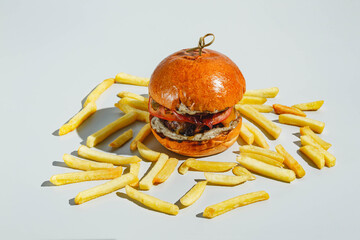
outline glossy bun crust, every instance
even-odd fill
[[[214,138],[204,141],[178,141],[171,139],[167,137],[161,136],[153,129],[151,129],[153,133],[156,138],[163,146],[172,151],[179,154],[192,157],[200,157],[212,155],[222,152],[229,148],[237,139],[240,132],[242,121],[240,117],[238,125],[235,128],[228,132],[220,134]]]
[[[200,57],[198,51],[188,52],[184,49],[173,54],[164,59],[157,67],[152,74],[149,85],[149,95],[158,103],[170,109],[177,109],[181,102],[192,111],[213,112],[216,110],[222,110],[233,106],[241,100],[246,88],[243,76],[236,64],[223,54],[209,49],[204,49]]]

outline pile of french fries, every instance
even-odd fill
[[[194,204],[202,195],[207,185],[228,186],[236,186],[256,179],[255,174],[280,181],[289,183],[305,176],[305,170],[295,158],[280,144],[276,145],[275,150],[271,150],[268,140],[278,139],[282,130],[279,125],[268,119],[263,113],[269,113],[273,112],[278,115],[279,123],[300,126],[300,133],[302,157],[310,159],[321,170],[324,166],[333,167],[337,160],[328,150],[332,145],[325,141],[316,134],[322,132],[325,126],[323,122],[308,118],[304,111],[316,111],[323,105],[324,101],[318,101],[293,105],[292,107],[280,104],[264,105],[268,98],[275,98],[279,91],[277,87],[267,89],[248,90],[240,102],[234,107],[250,122],[243,122],[239,136],[245,142],[239,148],[240,153],[233,162],[215,161],[204,161],[192,158],[188,158],[179,165],[179,160],[171,157],[166,154],[152,150],[143,143],[151,131],[149,120],[148,103],[149,99],[134,93],[123,91],[117,94],[121,99],[114,105],[125,114],[87,137],[86,145],[81,145],[78,150],[78,157],[68,154],[63,154],[63,161],[68,167],[80,171],[55,175],[50,178],[50,182],[56,185],[70,184],[86,181],[105,180],[109,181],[78,193],[75,198],[75,204],[80,204],[124,188],[128,197],[151,209],[171,215],[177,215],[180,209]],[[59,135],[64,135],[74,130],[96,111],[96,102],[100,95],[114,83],[130,84],[144,86],[149,85],[149,79],[122,73],[118,73],[115,78],[106,79],[95,88],[88,96],[83,105],[83,109],[59,129]],[[204,180],[199,181],[174,204],[144,193],[156,185],[164,183],[176,170],[183,176],[190,171],[204,172]],[[269,194],[264,191],[257,191],[232,198],[205,208],[202,215],[207,218],[212,218],[238,207],[269,199]],[[136,155],[130,156],[122,156],[97,150],[93,148],[113,134],[135,122],[141,121],[146,123],[133,139],[133,129],[128,129],[108,145],[113,148],[119,148],[132,139],[130,146],[131,151],[137,150],[141,158]],[[142,160],[153,163],[144,176],[139,177]],[[225,174],[231,170],[232,174]]]

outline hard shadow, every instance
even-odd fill
[[[299,147],[301,147],[302,146],[301,141],[294,141],[293,143]]]
[[[201,218],[202,218],[206,219],[207,218],[203,216],[203,212],[199,213],[196,215],[196,217]]]
[[[71,198],[73,199],[69,199],[69,205],[74,206],[76,205],[75,200],[75,198]]]
[[[297,133],[293,133],[291,134],[299,138],[301,137],[301,135],[298,131]]]
[[[48,180],[46,181],[44,181],[41,185],[41,187],[48,187],[57,186],[55,185]]]
[[[67,166],[64,162],[57,161],[53,161],[52,165],[55,166],[67,168],[71,169],[71,168]]]

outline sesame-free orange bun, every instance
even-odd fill
[[[184,49],[173,54],[164,59],[155,69],[150,79],[149,88],[149,108],[151,129],[155,137],[163,146],[172,151],[185,156],[200,157],[216,154],[224,151],[235,142],[239,134],[242,120],[240,114],[234,107],[242,98],[246,88],[244,77],[236,64],[226,56],[213,50],[208,49],[196,50],[188,51]]]
[[[165,147],[171,151],[185,156],[196,157],[200,157],[212,155],[219,153],[224,151],[234,144],[238,137],[240,132],[241,124],[241,117],[240,121],[236,127],[227,133],[222,133],[215,137],[209,140],[201,141],[180,141],[174,140],[170,138],[159,135],[153,128],[152,131],[157,140]]]
[[[180,103],[184,104],[187,108],[193,111],[210,112],[219,111],[233,106],[241,100],[246,89],[244,77],[235,63],[226,56],[213,50],[203,48],[201,56],[197,50],[188,52],[184,49],[173,54],[164,59],[156,68],[151,77],[149,85],[149,95],[158,103],[171,110],[179,108]]]

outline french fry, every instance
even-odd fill
[[[216,204],[206,207],[203,213],[203,216],[207,218],[213,218],[236,208],[243,206],[260,201],[266,200],[269,199],[269,194],[264,191],[257,191],[259,192],[254,192],[238,196]]]
[[[302,137],[301,135],[301,143],[303,146],[310,145],[315,147],[324,155],[325,159],[325,164],[327,167],[331,167],[335,166],[336,162],[336,157],[334,156],[330,153],[322,148],[322,146],[314,140],[314,139],[307,135],[303,135]]]
[[[116,95],[121,98],[127,97],[139,100],[144,102],[148,102],[150,100],[147,98],[142,96],[131,92],[124,91],[120,92]]]
[[[250,171],[262,175],[266,177],[272,178],[280,181],[289,182],[293,181],[296,177],[294,171],[286,169],[273,166],[265,163],[258,160],[243,156],[239,156],[241,157],[237,157],[237,161],[243,166]]]
[[[279,115],[280,114],[291,114],[299,116],[306,117],[306,114],[300,110],[296,108],[292,107],[284,106],[286,105],[277,104],[273,104],[273,108],[275,113]]]
[[[84,191],[80,192],[75,198],[74,202],[78,205],[93,199],[110,193],[120,189],[126,186],[127,185],[137,181],[137,177],[129,173],[128,173],[107,182]]]
[[[165,213],[171,215],[177,215],[179,211],[179,207],[178,206],[159,199],[141,192],[136,190],[130,186],[126,186],[125,189],[128,196],[133,199],[154,210]]]
[[[136,112],[137,114],[137,119],[138,121],[149,122],[149,112],[137,109],[121,102],[121,99],[119,102],[114,104],[115,107],[119,108],[122,112],[127,113],[132,112]]]
[[[249,181],[254,180],[257,178],[250,172],[245,168],[240,166],[237,166],[233,168],[232,171],[234,175],[239,176],[245,175],[247,176]]]
[[[118,155],[112,154],[91,149],[83,145],[81,145],[78,150],[78,155],[85,158],[100,162],[111,163],[115,165],[122,165],[140,162],[141,160],[140,158],[136,156],[126,157]]]
[[[144,177],[140,180],[139,184],[139,188],[142,190],[149,190],[153,185],[153,181],[154,179],[164,166],[167,161],[169,157],[166,154],[162,153],[161,153],[158,160],[157,161]]]
[[[248,176],[246,175],[237,176],[229,175],[218,174],[206,172],[204,174],[208,184],[218,185],[227,186],[233,186],[238,185],[247,181],[248,180]]]
[[[139,77],[128,74],[122,72],[118,74],[117,74],[115,78],[115,82],[124,84],[128,84],[142,86],[148,86],[150,78]]]
[[[260,147],[252,146],[246,145],[248,146],[240,146],[240,150],[241,154],[246,153],[252,153],[262,155],[273,159],[281,163],[283,163],[285,159],[284,158],[282,155],[274,151],[266,149]]]
[[[327,142],[322,139],[311,130],[309,126],[305,126],[300,128],[300,134],[303,135],[307,135],[309,136],[322,146],[325,150],[327,150],[332,146],[331,144]]]
[[[92,134],[92,135],[88,136],[86,144],[89,147],[93,147],[100,143],[109,136],[115,132],[126,126],[127,126],[136,121],[138,115],[134,112],[130,112],[128,113],[114,121],[103,128]]]
[[[280,136],[281,130],[281,128],[267,118],[252,107],[248,105],[237,105],[237,110],[241,112],[240,113],[254,122],[261,127],[276,139]]]
[[[142,101],[135,99],[127,97],[125,97],[121,99],[123,104],[126,104],[137,109],[145,111],[148,111],[148,103],[146,101]]]
[[[204,191],[207,184],[207,181],[201,181],[196,184],[180,199],[180,203],[184,206],[186,206],[186,207],[191,205],[198,200]]]
[[[285,124],[299,126],[301,127],[308,126],[314,131],[318,133],[321,133],[323,130],[325,126],[325,123],[320,121],[304,117],[294,115],[290,114],[282,114],[280,115],[279,116],[279,122]]]
[[[50,178],[50,182],[54,184],[55,185],[62,185],[81,182],[88,181],[100,180],[113,179],[121,176],[122,172],[122,166],[114,168],[109,169],[93,170],[89,171],[77,172],[61,174],[54,175]]]
[[[265,137],[262,133],[261,131],[260,131],[256,128],[251,125],[246,123],[242,123],[254,136],[254,142],[259,146],[263,148],[268,149],[270,148],[267,142]]]
[[[147,147],[142,143],[139,140],[137,143],[137,148],[141,156],[145,159],[152,162],[157,161],[160,155],[160,152],[157,152],[152,150]]]
[[[224,172],[228,171],[238,164],[234,162],[221,162],[205,161],[201,161],[194,159],[189,159],[186,164],[190,169],[191,170],[206,172]]]
[[[241,153],[241,156],[246,156],[263,162],[274,166],[280,167],[284,167],[284,164],[272,158],[262,155],[254,153]]]
[[[265,113],[269,113],[273,111],[273,107],[269,105],[257,104],[242,104],[244,105],[253,107],[254,109],[260,112]],[[237,109],[237,105],[235,105],[236,110]]]
[[[128,130],[115,139],[114,141],[109,144],[109,146],[114,148],[118,148],[120,147],[128,141],[133,137],[133,131],[134,130],[130,129]]]
[[[189,161],[192,161],[196,159],[190,158],[186,160],[179,166],[178,171],[179,173],[183,175],[188,172],[189,168],[187,164]]]
[[[253,144],[254,140],[254,134],[250,132],[248,128],[243,124],[245,123],[242,123],[239,135],[240,135],[243,140],[248,144],[250,145]]]
[[[318,111],[316,110],[320,109],[324,102],[323,100],[319,100],[321,101],[317,101],[305,103],[293,105],[292,107],[296,108],[303,111]]]
[[[165,182],[170,176],[173,173],[176,168],[178,163],[178,159],[174,158],[169,158],[166,162],[162,169],[160,171],[155,177],[153,181],[154,184],[159,184]]]
[[[137,187],[138,185],[138,176],[140,169],[140,162],[136,162],[138,163],[131,163],[130,166],[129,173],[130,173],[137,177],[137,181],[130,184],[129,185],[133,187]]]
[[[262,97],[248,96],[244,96],[239,103],[240,104],[260,104],[258,105],[264,104],[267,100],[267,99]]]
[[[300,147],[300,151],[306,155],[309,159],[313,161],[316,166],[320,169],[321,169],[324,167],[325,163],[325,158],[323,153],[317,148],[311,145],[308,145]]]
[[[74,130],[78,127],[89,117],[94,113],[95,113],[97,108],[95,103],[93,102],[92,102],[88,104],[79,112],[65,124],[59,129],[59,135],[61,136],[66,134]]]
[[[105,80],[96,87],[88,96],[86,100],[83,105],[83,107],[84,107],[91,102],[95,102],[103,92],[107,89],[112,85],[113,85],[115,80],[112,78],[110,78]]]
[[[86,160],[75,157],[69,154],[64,154],[63,157],[65,164],[71,168],[87,171],[92,170],[96,170],[112,168],[114,167],[114,165],[110,163],[103,163]]]
[[[146,123],[148,124],[145,124],[134,139],[131,143],[130,146],[130,148],[132,151],[136,150],[137,146],[137,142],[142,142],[151,132],[151,130],[150,123]]]
[[[305,172],[301,165],[285,150],[283,146],[279,144],[275,147],[276,151],[280,154],[285,157],[284,163],[289,169],[293,170],[298,178],[302,178],[305,174]]]
[[[244,95],[247,96],[263,97],[266,98],[272,98],[276,97],[279,91],[280,90],[276,87],[272,87],[272,88],[261,89],[251,90],[247,90]]]

